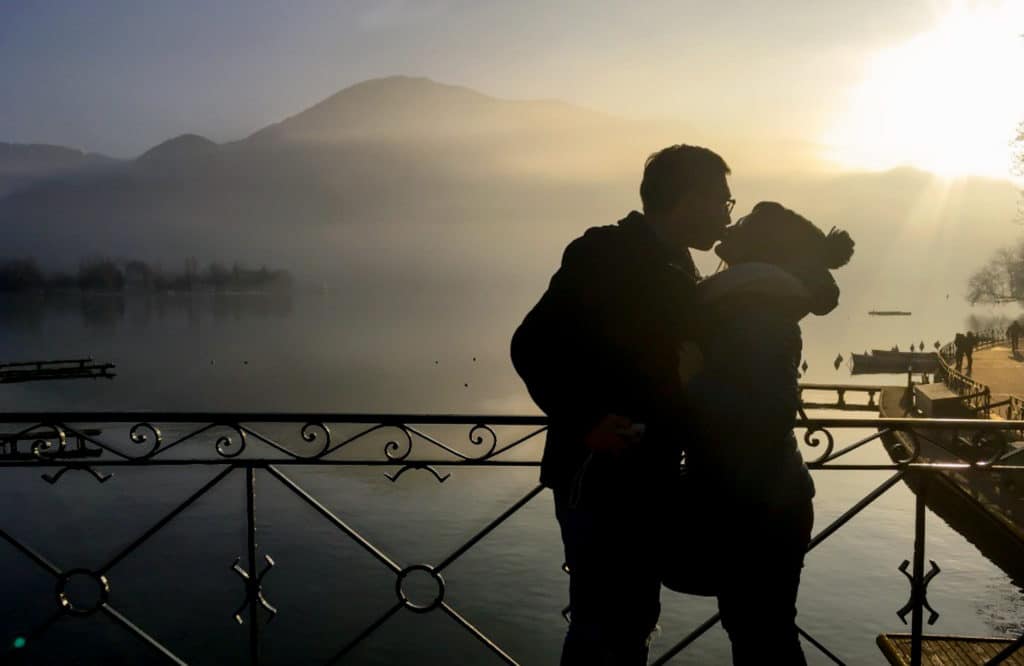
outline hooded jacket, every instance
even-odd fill
[[[839,290],[828,269],[810,266],[780,266],[754,262],[738,264],[705,280],[698,286],[697,301],[703,324],[699,342],[705,360],[701,371],[686,385],[686,400],[694,435],[685,451],[688,473],[701,495],[719,498],[722,508],[766,507],[779,508],[812,498],[814,485],[798,449],[793,431],[800,402],[797,373],[803,349],[799,322],[807,313],[826,314],[837,306]]]

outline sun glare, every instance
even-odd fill
[[[1024,120],[1024,37],[1024,1],[1009,0],[1000,4],[954,8],[931,29],[900,45],[875,54],[867,68],[864,79],[852,92],[823,143],[827,146],[827,158],[847,168],[878,170],[904,165],[914,166],[948,178],[974,175],[1011,177],[1011,142],[1018,124]]]

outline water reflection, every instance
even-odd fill
[[[8,328],[39,332],[45,320],[66,318],[72,312],[78,313],[78,323],[86,327],[109,328],[115,327],[127,318],[133,326],[148,326],[156,321],[184,316],[189,322],[197,322],[207,314],[218,320],[227,319],[238,321],[245,319],[278,319],[290,317],[294,310],[294,296],[290,293],[112,293],[53,290],[15,294],[0,294],[0,318]]]

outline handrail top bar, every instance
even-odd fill
[[[0,423],[24,423],[53,424],[105,422],[146,423],[207,423],[227,425],[237,423],[337,423],[399,425],[404,424],[501,425],[548,426],[549,419],[542,415],[443,414],[359,413],[239,412],[154,412],[140,411],[118,412],[98,412],[18,412],[0,413]],[[933,418],[834,418],[796,419],[796,427],[815,426],[861,428],[952,428],[978,431],[983,430],[1024,430],[1024,420],[1000,420]]]

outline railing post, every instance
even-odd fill
[[[255,484],[254,469],[250,464],[245,467],[246,475],[247,536],[248,540],[247,546],[248,564],[247,593],[249,612],[249,629],[250,663],[255,666],[259,663],[259,585],[256,570],[255,513]]]
[[[915,529],[912,580],[912,598],[913,602],[912,619],[911,666],[921,666],[922,660],[923,617],[925,595],[924,570],[925,548],[925,502],[929,481],[929,473],[922,471],[917,471],[918,479],[918,491],[916,495],[915,510]]]

